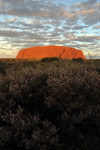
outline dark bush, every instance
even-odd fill
[[[2,61],[0,61],[0,74],[4,74],[7,68],[7,63]]]
[[[60,57],[44,57],[46,58],[42,58],[41,61],[42,62],[50,62],[62,60]]]
[[[76,62],[84,62],[84,60],[83,59],[79,57],[80,58],[73,58],[73,61]]]

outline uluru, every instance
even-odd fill
[[[58,57],[62,58],[67,59],[79,58],[86,59],[82,51],[81,50],[69,47],[59,46],[36,46],[34,47],[33,47],[22,49],[19,51],[16,57],[17,58],[22,58],[20,59],[24,58],[28,59],[32,58],[37,59],[41,59],[47,57]]]

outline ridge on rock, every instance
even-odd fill
[[[30,58],[41,59],[45,57],[53,57],[68,58],[68,59],[79,58],[86,59],[82,51],[74,48],[61,46],[35,46],[37,47],[32,47],[20,50],[16,57],[17,58],[28,58],[28,59]]]

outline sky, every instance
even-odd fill
[[[74,47],[74,48],[82,50],[84,54],[87,58],[91,57],[92,58],[99,58],[100,60],[100,0],[0,0],[0,58],[15,58],[20,49],[36,46],[57,45],[69,47]]]

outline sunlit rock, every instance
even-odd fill
[[[46,57],[58,57],[62,58],[66,59],[65,58],[69,59],[78,58],[86,59],[82,51],[74,48],[61,46],[35,46],[37,47],[33,47],[20,50],[16,57],[17,58],[26,58],[30,59],[31,58],[40,59]]]

